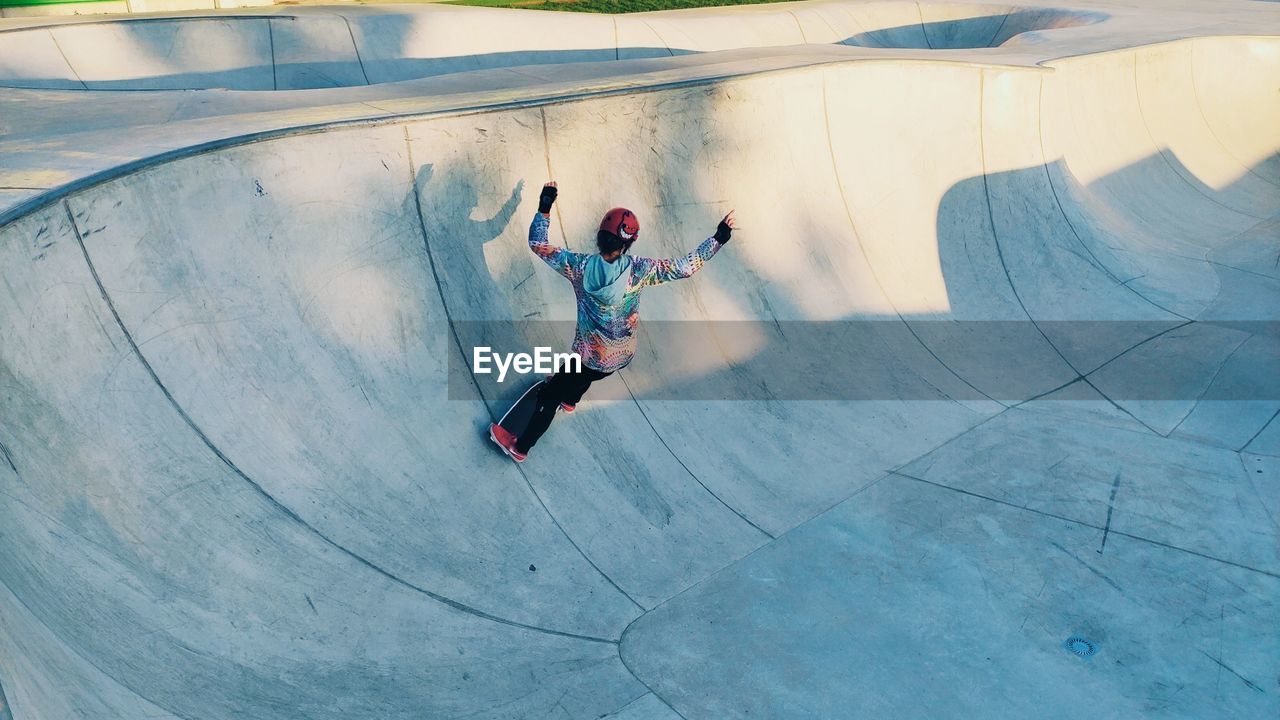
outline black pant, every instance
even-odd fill
[[[534,412],[526,429],[516,441],[516,450],[527,454],[549,427],[554,418],[560,403],[576,405],[593,382],[606,378],[613,373],[599,371],[584,366],[577,372],[559,371],[539,388]]]

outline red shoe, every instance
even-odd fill
[[[561,402],[558,408],[567,414],[571,414],[575,412],[576,408],[576,404],[570,404]]]
[[[489,435],[492,441],[498,445],[503,451],[517,463],[523,462],[526,458],[528,454],[519,452],[516,448],[516,444],[517,438],[504,428],[495,423],[489,426]]]

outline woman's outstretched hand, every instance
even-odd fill
[[[557,183],[554,180],[544,185],[540,195],[538,212],[545,214],[549,214],[551,208],[557,197],[558,193]]]
[[[727,244],[731,238],[732,230],[736,228],[736,220],[733,216],[733,210],[731,210],[720,222],[714,235],[714,239],[721,245]]]

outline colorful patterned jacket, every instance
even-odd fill
[[[625,255],[610,264],[597,254],[578,253],[550,244],[548,240],[549,216],[537,212],[530,227],[528,240],[531,250],[572,283],[577,303],[577,326],[571,350],[581,356],[584,366],[603,372],[614,372],[623,368],[630,362],[635,352],[640,294],[643,288],[693,276],[721,247],[714,238],[708,238],[687,256],[677,259],[655,259]]]

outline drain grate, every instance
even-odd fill
[[[1064,643],[1064,648],[1070,652],[1082,658],[1090,658],[1098,652],[1098,646],[1092,641],[1080,636],[1070,636]]]

